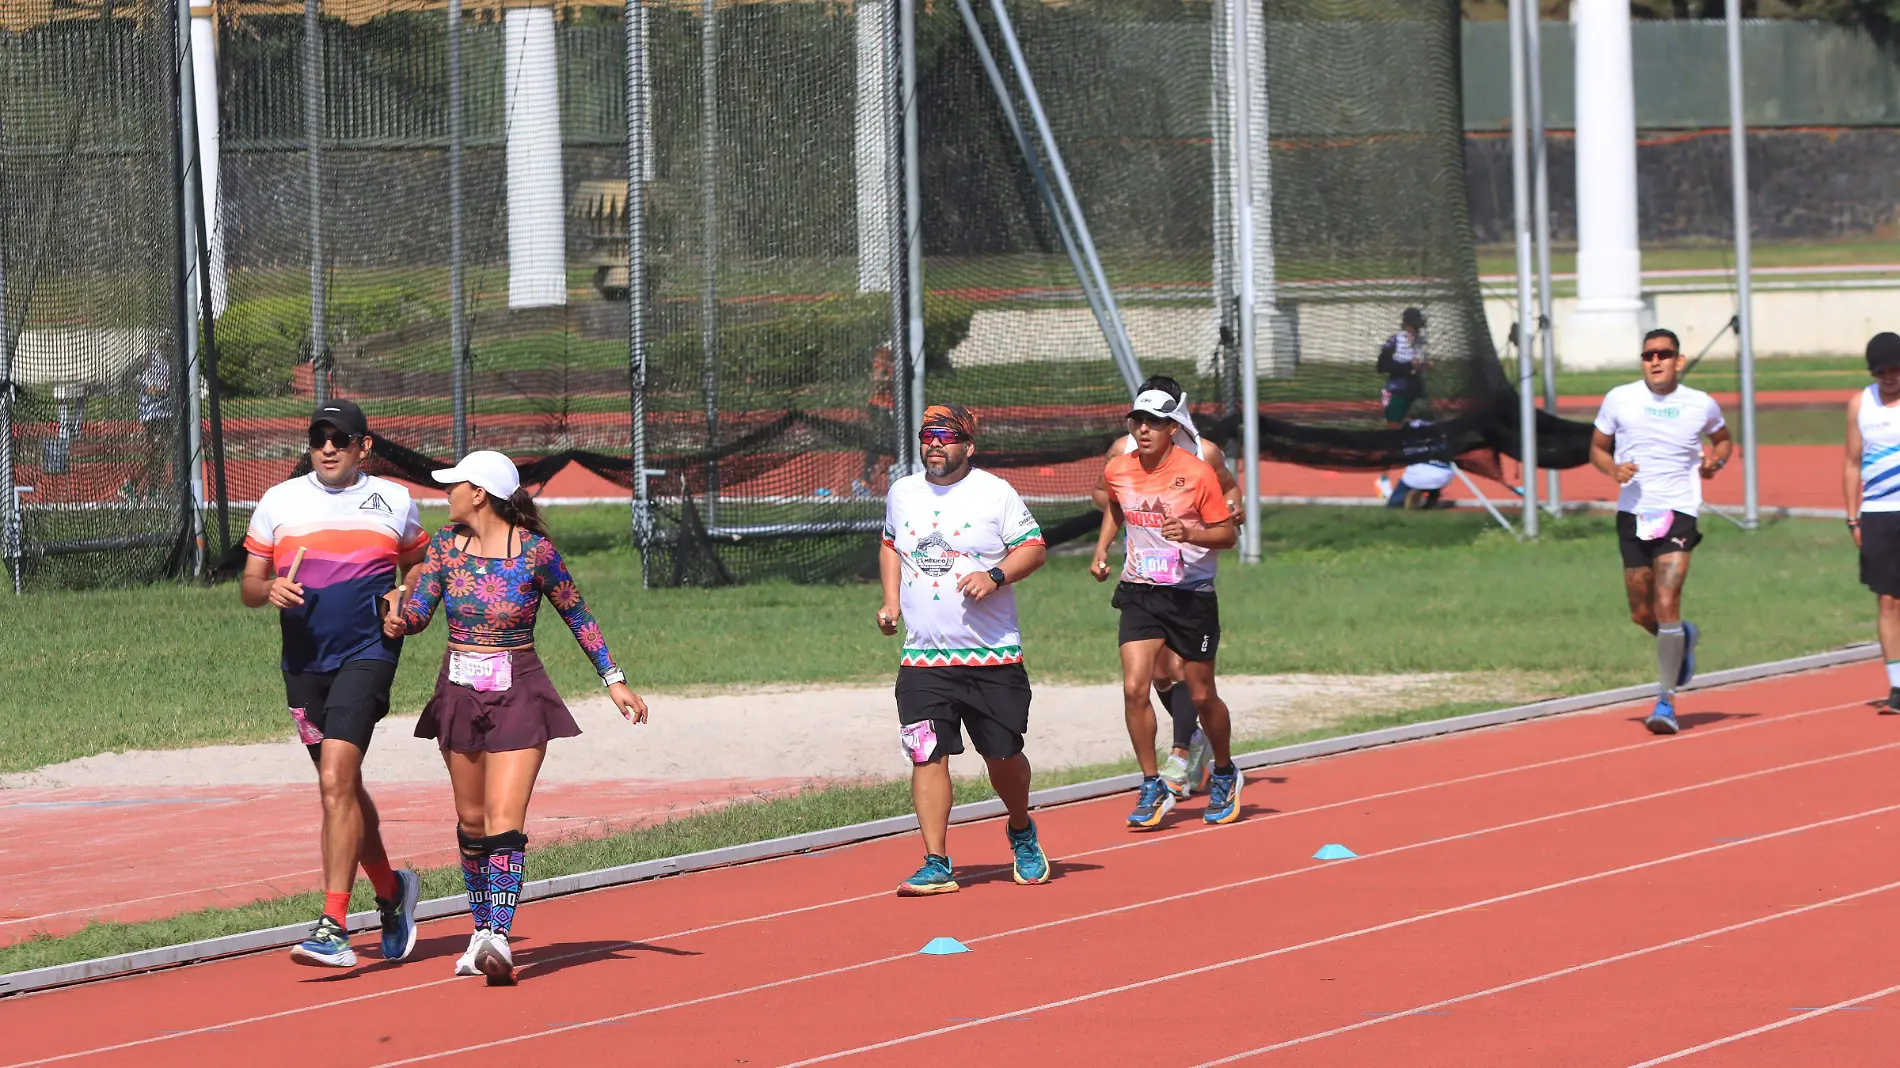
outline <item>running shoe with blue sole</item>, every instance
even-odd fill
[[[923,864],[913,875],[898,886],[897,893],[901,896],[926,896],[956,892],[961,888],[954,878],[951,858],[935,855],[927,855]]]
[[[292,949],[290,955],[294,962],[307,965],[340,968],[348,968],[356,965],[357,957],[349,942],[345,928],[334,918],[324,914],[319,920],[309,937]]]
[[[1209,799],[1204,814],[1204,822],[1208,824],[1228,824],[1238,819],[1240,798],[1244,777],[1237,765],[1231,773],[1225,775],[1215,772],[1209,776]]]
[[[1035,885],[1045,883],[1049,880],[1051,873],[1049,862],[1040,845],[1035,823],[1032,819],[1028,827],[1020,831],[1006,827],[1007,838],[1013,855],[1013,877],[1015,882],[1022,885]]]
[[[1685,643],[1683,659],[1676,684],[1679,687],[1685,686],[1695,675],[1695,655],[1699,634],[1699,628],[1691,622],[1683,621]]]
[[[385,960],[402,961],[413,951],[417,937],[417,930],[414,915],[421,888],[418,873],[404,867],[395,871],[398,887],[396,898],[390,902],[378,897],[377,904],[381,920],[381,949]]]
[[[1680,727],[1670,698],[1664,697],[1658,699],[1654,710],[1646,720],[1645,725],[1650,732],[1660,735],[1671,735],[1679,733]]]
[[[1139,791],[1137,805],[1127,818],[1127,825],[1132,829],[1155,829],[1175,805],[1175,799],[1162,781],[1158,778],[1144,779]]]

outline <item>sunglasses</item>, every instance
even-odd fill
[[[935,427],[928,427],[921,430],[919,434],[919,441],[925,445],[944,445],[960,443],[967,439],[961,433],[951,428]]]
[[[326,444],[332,444],[339,449],[349,448],[361,440],[361,436],[349,434],[336,429],[326,430],[312,428],[309,433],[308,442],[310,450],[322,450]]]
[[[1642,361],[1646,363],[1651,361],[1673,359],[1682,355],[1679,351],[1672,349],[1666,349],[1644,350],[1641,355]]]

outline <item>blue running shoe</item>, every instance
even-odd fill
[[[1224,775],[1216,771],[1209,776],[1209,799],[1204,814],[1204,822],[1208,824],[1226,824],[1234,822],[1239,817],[1239,803],[1244,777],[1240,769],[1236,765],[1230,773]]]
[[[398,886],[397,898],[391,902],[378,898],[376,902],[381,919],[381,946],[383,959],[393,961],[402,961],[413,951],[418,936],[414,915],[421,888],[418,874],[407,868],[395,870]]]
[[[327,914],[320,918],[309,937],[290,951],[293,962],[315,966],[347,968],[357,965],[357,957],[348,940],[347,933],[342,924]]]
[[[1015,882],[1022,885],[1036,885],[1048,882],[1051,875],[1049,862],[1039,843],[1036,824],[1032,819],[1028,827],[1020,831],[1006,827],[1007,838],[1013,854],[1013,877]]]
[[[1132,829],[1155,829],[1175,805],[1175,799],[1159,777],[1144,779],[1139,791],[1137,805],[1127,818],[1127,825]]]
[[[1684,654],[1676,685],[1680,687],[1685,685],[1695,676],[1695,653],[1700,631],[1694,623],[1685,620],[1683,624],[1685,641]]]
[[[1654,710],[1646,720],[1645,725],[1650,732],[1660,735],[1674,735],[1680,730],[1671,699],[1667,697],[1659,697]]]
[[[960,888],[954,878],[951,860],[947,856],[927,855],[923,864],[912,876],[899,885],[897,892],[900,896],[924,896],[957,892]]]

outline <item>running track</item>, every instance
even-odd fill
[[[952,897],[902,901],[888,890],[917,861],[915,838],[899,838],[531,904],[517,922],[522,985],[509,991],[446,976],[467,932],[456,919],[425,925],[415,961],[336,974],[297,968],[276,952],[0,1002],[6,1064],[311,1065],[662,1063],[681,1065],[929,1064],[1654,1065],[1888,1064],[1900,989],[1900,798],[1891,769],[1900,758],[1900,720],[1878,716],[1864,701],[1882,685],[1878,667],[1859,665],[1685,695],[1682,736],[1650,738],[1631,705],[1272,768],[1247,787],[1243,823],[1204,829],[1196,801],[1159,832],[1134,836],[1118,827],[1127,796],[1045,810],[1039,817],[1058,876],[1048,887],[1018,888],[994,867],[1006,856],[995,821],[952,829],[966,888]],[[973,953],[929,958],[914,952],[934,935],[959,937]],[[1335,863],[1307,859],[1324,842],[1345,842],[1362,857]]]

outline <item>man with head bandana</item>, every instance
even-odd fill
[[[960,404],[928,407],[919,433],[925,470],[894,481],[889,492],[880,556],[883,603],[876,616],[881,632],[893,636],[901,616],[907,629],[895,690],[903,751],[911,763],[913,802],[926,852],[923,865],[897,888],[902,897],[951,893],[959,889],[947,848],[948,821],[953,799],[948,757],[963,752],[963,731],[987,764],[991,783],[1008,811],[1007,835],[1016,883],[1031,885],[1047,882],[1051,873],[1027,807],[1031,770],[1023,749],[1031,697],[1012,587],[1043,564],[1046,550],[1038,524],[1014,489],[1006,481],[971,466],[978,419]]]

